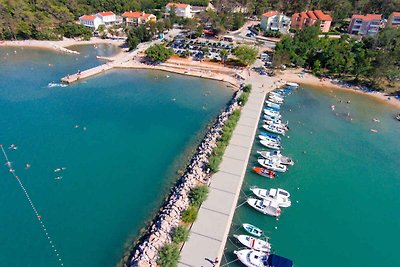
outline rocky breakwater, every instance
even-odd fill
[[[238,99],[243,91],[241,89],[234,94],[230,102],[222,113],[218,117],[205,136],[188,165],[185,172],[172,189],[167,199],[145,234],[139,240],[131,252],[129,262],[124,263],[124,266],[137,267],[157,266],[158,252],[164,245],[171,242],[171,235],[173,231],[179,224],[181,220],[181,213],[186,210],[190,203],[189,195],[191,190],[199,184],[199,182],[208,183],[210,177],[210,170],[208,167],[208,159],[214,149],[217,145],[217,140],[222,134],[223,126],[235,109],[239,108]]]

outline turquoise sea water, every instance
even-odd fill
[[[276,254],[292,259],[295,266],[310,267],[362,266],[366,267],[387,266],[400,266],[400,260],[398,256],[398,242],[400,238],[400,215],[397,210],[400,205],[400,170],[400,123],[392,118],[397,111],[393,108],[368,97],[343,91],[320,90],[309,88],[301,88],[287,98],[282,111],[284,121],[289,120],[290,130],[283,140],[284,154],[294,157],[296,164],[275,180],[268,180],[251,172],[251,166],[257,165],[257,156],[256,151],[262,149],[257,140],[254,145],[238,205],[244,202],[247,196],[252,195],[248,187],[255,185],[265,188],[278,187],[288,190],[291,194],[292,206],[288,208],[282,208],[283,212],[278,221],[274,218],[257,212],[246,204],[237,208],[225,250],[224,263],[235,260],[234,250],[241,246],[232,238],[232,234],[245,234],[239,224],[246,222],[251,223],[265,230],[270,237],[273,249]],[[228,266],[241,266],[237,261]],[[336,106],[335,112],[331,110],[331,104]],[[376,129],[379,133],[373,133],[369,129]],[[374,122],[373,118],[379,119],[380,123]],[[345,104],[349,99],[351,104]]]
[[[6,150],[38,211],[66,266],[114,266],[122,255],[125,243],[133,239],[158,208],[171,185],[177,177],[176,171],[184,164],[184,159],[204,132],[208,123],[215,118],[231,97],[232,92],[222,84],[207,80],[187,77],[159,72],[123,70],[111,71],[65,88],[55,87],[49,89],[46,85],[68,74],[100,64],[95,55],[108,55],[115,52],[114,48],[107,46],[87,46],[79,48],[81,55],[57,54],[49,51],[14,48],[0,49],[0,142],[6,147],[13,143],[18,146],[18,150]],[[2,162],[0,168],[0,266],[58,266],[56,257],[23,192]],[[52,170],[66,166],[66,171],[56,173]],[[32,167],[26,171],[24,163],[29,163]],[[53,179],[60,175],[64,177],[60,180]]]

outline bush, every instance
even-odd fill
[[[243,87],[243,92],[247,92],[250,93],[252,89],[252,85],[250,84],[248,84]]]
[[[209,189],[207,186],[203,185],[199,185],[191,190],[189,196],[191,203],[195,206],[200,207],[201,204],[206,200],[208,195]]]
[[[161,267],[173,267],[177,266],[180,256],[180,252],[176,244],[167,244],[163,246],[159,252],[159,258],[157,262]]]
[[[227,146],[228,146],[230,140],[237,123],[240,117],[240,110],[235,110],[230,116],[228,120],[226,121],[224,126],[222,130],[223,131],[222,136],[218,139],[216,149],[215,147],[209,159],[208,167],[214,172],[217,172],[220,164],[222,160],[223,155]]]
[[[192,223],[196,220],[197,216],[197,208],[191,205],[182,213],[182,221],[186,223]]]
[[[242,92],[242,93],[239,98],[238,101],[240,105],[241,106],[243,107],[247,102],[249,97],[249,93],[247,92]]]
[[[189,236],[189,231],[186,227],[182,226],[178,226],[174,231],[172,235],[172,241],[177,244],[187,241],[187,240]]]

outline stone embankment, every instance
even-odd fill
[[[131,253],[129,264],[132,267],[137,267],[157,266],[158,252],[164,245],[171,242],[171,234],[181,221],[181,214],[189,205],[189,194],[192,188],[196,187],[199,182],[207,183],[210,178],[210,170],[208,167],[208,159],[217,144],[217,140],[222,134],[222,129],[225,123],[234,110],[239,107],[238,100],[242,90],[238,90],[234,95],[232,99],[224,111],[220,114],[215,122],[210,128],[187,167],[184,175],[180,178],[172,189],[166,201],[160,211],[156,216],[146,233],[138,242]]]

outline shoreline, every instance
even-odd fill
[[[334,89],[344,90],[350,92],[371,97],[383,104],[388,104],[396,108],[400,109],[400,101],[394,98],[393,96],[389,96],[384,93],[380,92],[370,92],[372,93],[362,91],[353,87],[344,86],[336,83],[330,79],[321,79],[309,73],[305,73],[298,69],[296,70],[287,70],[280,74],[276,76],[276,77],[285,81],[289,81],[305,85],[311,86],[316,88],[325,90]],[[298,75],[302,73],[302,78]],[[390,97],[390,101],[388,98]]]
[[[125,41],[124,40],[120,40],[102,39],[97,37],[93,37],[87,41],[70,38],[63,38],[63,40],[56,41],[46,40],[22,40],[12,41],[8,40],[0,41],[0,47],[17,47],[28,48],[43,49],[50,50],[58,52],[64,52],[74,54],[79,54],[79,52],[69,49],[69,47],[73,46],[84,45],[107,44],[114,45],[119,47],[123,45]]]

